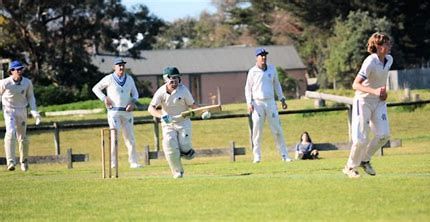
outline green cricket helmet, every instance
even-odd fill
[[[179,77],[179,82],[180,80],[181,75],[179,71],[176,67],[166,67],[165,69],[164,67],[163,74],[163,78],[167,83],[172,77],[176,76]]]

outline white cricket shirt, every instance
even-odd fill
[[[257,65],[251,68],[248,72],[247,79],[245,87],[245,95],[247,104],[251,104],[253,100],[274,100],[274,92],[276,92],[277,97],[280,99],[284,98],[281,86],[278,77],[277,71],[273,65],[267,64],[267,69],[265,70],[260,69]]]
[[[367,57],[364,61],[358,74],[356,74],[360,76],[364,79],[362,85],[370,87],[374,89],[385,86],[387,82],[388,73],[393,62],[393,57],[390,55],[386,55],[384,63],[380,61],[376,53],[373,53]],[[371,94],[356,90],[355,95],[362,98],[366,98],[379,99],[379,96]]]
[[[113,76],[116,73],[106,75],[106,76],[97,83],[92,89],[95,94],[100,100],[104,101],[106,96],[110,98],[112,102],[112,107],[119,107],[126,108],[127,104],[134,100],[138,100],[138,92],[133,79],[129,74],[125,74],[126,80],[123,86],[119,85],[115,80]],[[104,94],[102,90],[106,89],[107,96]]]
[[[26,108],[29,104],[31,111],[36,111],[36,101],[34,96],[33,87],[31,80],[25,77],[22,77],[21,82],[15,82],[10,75],[9,77],[0,81],[0,93],[2,97],[2,106],[9,108]]]

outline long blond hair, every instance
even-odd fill
[[[370,53],[376,53],[377,51],[377,45],[382,45],[388,42],[389,44],[390,42],[390,37],[387,35],[379,32],[375,32],[377,33],[372,34],[370,38],[368,40],[367,47],[367,51]]]

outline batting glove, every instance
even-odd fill
[[[161,120],[165,123],[168,124],[172,122],[172,117],[170,115],[166,114],[166,115],[161,116]]]

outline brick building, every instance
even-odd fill
[[[154,50],[142,51],[140,59],[124,58],[127,62],[126,68],[130,70],[141,81],[150,81],[153,93],[163,83],[161,73],[164,67],[169,66],[176,66],[182,74],[182,83],[188,86],[196,101],[201,104],[211,104],[214,98],[217,94],[217,87],[221,87],[221,103],[236,103],[245,101],[244,90],[247,72],[255,63],[255,51],[256,47],[238,47],[210,48],[167,50]],[[293,46],[263,46],[269,53],[267,62],[285,70],[287,75],[295,79],[299,85],[299,95],[304,95],[307,86],[306,75],[306,69],[297,52]],[[101,55],[95,55],[92,63],[99,67],[100,71],[106,73],[112,72],[112,66],[115,56]]]

